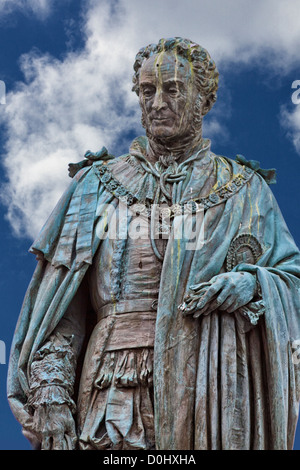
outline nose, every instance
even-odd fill
[[[156,111],[158,111],[167,107],[167,104],[164,99],[163,93],[161,90],[157,90],[155,94],[154,100],[152,106],[152,108]]]

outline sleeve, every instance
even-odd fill
[[[29,382],[30,389],[27,406],[29,411],[33,412],[37,407],[42,406],[56,404],[68,404],[73,414],[77,410],[73,399],[77,362],[83,345],[85,334],[86,315],[88,306],[88,293],[85,285],[81,285],[77,293],[68,308],[66,313],[53,332],[35,354],[33,361],[30,367]]]

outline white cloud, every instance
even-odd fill
[[[110,23],[110,29],[113,37],[114,32],[120,30],[120,34],[125,34],[127,44],[130,38],[132,43],[141,47],[148,42],[156,42],[159,37],[183,36],[190,38],[206,47],[218,62],[245,62],[263,60],[266,64],[271,65],[283,72],[288,67],[294,66],[299,59],[300,32],[299,25],[299,0],[293,0],[251,0],[188,0],[181,2],[154,0],[150,2],[138,0],[123,0],[116,2],[114,21]],[[88,27],[94,38],[101,36],[102,31],[97,28],[98,14],[102,11],[103,3],[96,0],[90,0],[93,6],[93,15],[89,16]]]
[[[0,16],[5,16],[12,13],[16,11],[20,11],[24,13],[31,13],[35,14],[38,18],[42,20],[46,18],[51,13],[53,5],[55,0],[1,0],[0,7]]]
[[[298,0],[263,0],[200,0],[188,0],[184,2],[154,0],[150,2],[141,0],[90,0],[86,5],[84,32],[87,41],[83,50],[70,53],[62,60],[31,52],[22,57],[21,65],[25,82],[17,84],[15,92],[8,93],[3,115],[0,119],[6,128],[6,155],[4,163],[9,181],[4,190],[8,218],[16,234],[34,237],[68,183],[67,162],[79,160],[87,149],[97,150],[104,145],[112,152],[119,154],[127,149],[129,131],[137,135],[141,130],[137,98],[131,91],[132,63],[139,48],[162,37],[179,36],[189,37],[208,49],[222,71],[225,67],[239,64],[260,63],[274,69],[278,73],[285,73],[299,61],[300,31],[298,24]],[[207,132],[225,137],[227,130],[218,118],[222,101],[206,125]],[[46,13],[53,3],[45,0],[30,0],[27,4],[32,10]],[[24,6],[24,1],[5,0],[5,4]]]

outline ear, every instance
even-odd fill
[[[208,96],[203,104],[202,109],[202,115],[204,116],[209,112],[212,107],[214,103],[212,99],[212,95]]]
[[[205,116],[210,110],[214,104],[216,100],[216,96],[215,94],[211,94],[207,96],[204,103],[203,104],[202,111],[202,115]]]

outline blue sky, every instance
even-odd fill
[[[132,0],[2,0],[0,7],[0,79],[6,83],[6,104],[0,104],[0,184],[1,210],[0,225],[2,248],[0,263],[0,290],[1,294],[0,339],[6,343],[6,363],[14,329],[25,292],[35,265],[35,258],[26,251],[68,183],[67,164],[81,159],[86,149],[97,150],[104,145],[114,154],[126,153],[131,138],[142,133],[137,97],[131,92],[132,66],[136,52],[142,47],[163,37],[180,36],[188,37],[206,47],[216,62],[220,72],[220,85],[218,101],[205,122],[204,135],[212,139],[212,151],[234,158],[239,152],[249,159],[259,160],[263,168],[276,167],[278,183],[272,188],[290,230],[299,246],[300,240],[299,206],[300,132],[300,92],[292,102],[292,83],[300,78],[300,25],[298,0],[225,0],[188,0],[184,2]],[[0,449],[30,449],[10,411],[5,396],[7,364],[0,364]],[[300,425],[294,448],[300,449]]]

